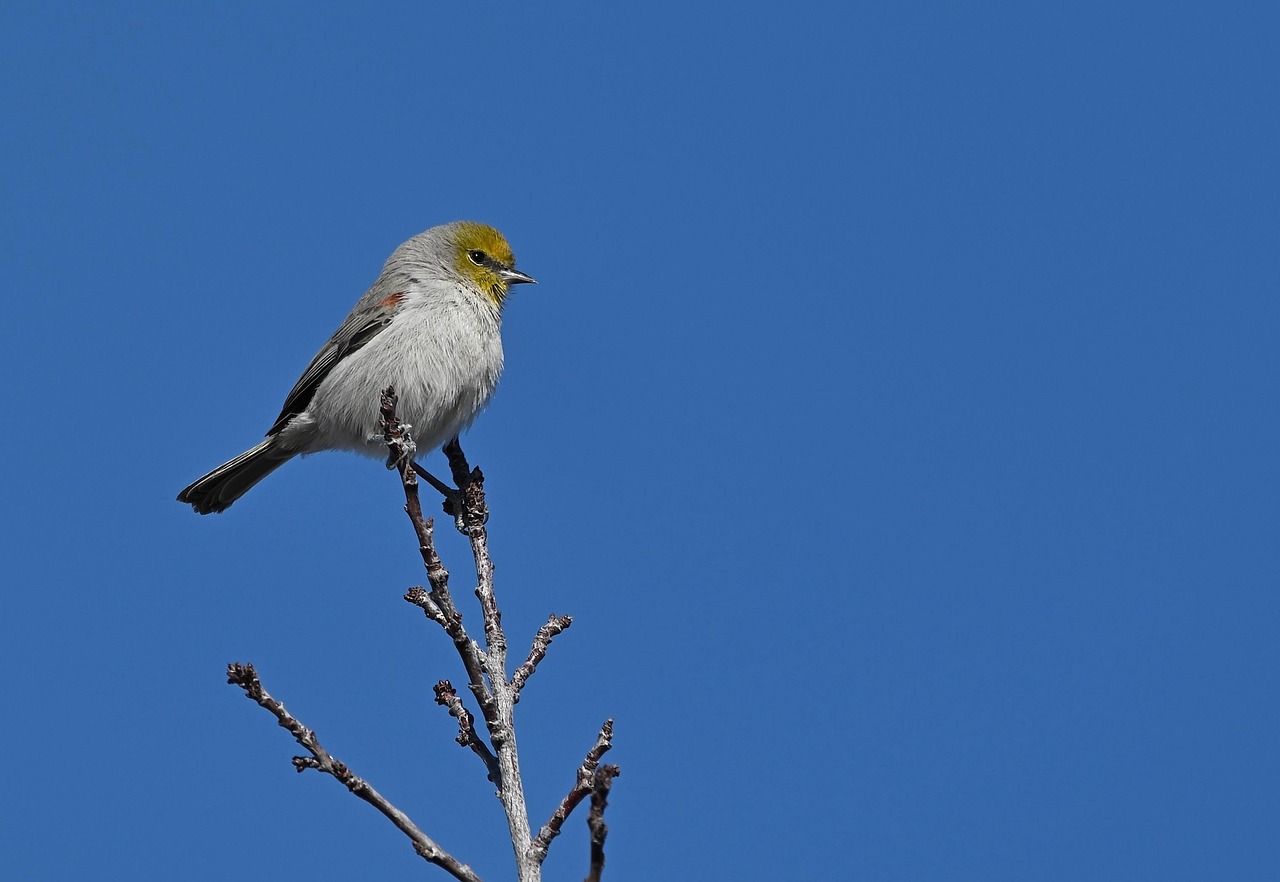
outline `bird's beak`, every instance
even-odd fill
[[[499,274],[503,281],[508,284],[531,283],[536,283],[535,279],[519,271],[512,268],[503,268],[499,270]]]

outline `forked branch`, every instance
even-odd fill
[[[575,784],[536,836],[532,836],[520,771],[514,724],[514,707],[523,688],[547,654],[552,641],[572,624],[571,617],[552,615],[537,632],[527,659],[507,678],[507,645],[493,584],[494,569],[487,545],[488,512],[481,469],[471,469],[456,438],[444,446],[457,491],[436,479],[414,462],[415,446],[396,414],[395,389],[388,388],[381,397],[381,428],[389,450],[388,467],[399,471],[406,499],[405,509],[415,532],[429,587],[413,587],[404,596],[448,635],[460,657],[471,693],[478,705],[488,739],[476,729],[475,719],[449,680],[438,681],[434,697],[458,722],[457,742],[481,758],[506,814],[520,882],[539,882],[548,847],[577,805],[591,795],[591,880],[599,880],[603,868],[604,812],[608,790],[619,768],[599,762],[612,745],[613,720],[606,721],[577,772]],[[240,686],[248,697],[272,713],[309,754],[292,758],[297,770],[313,769],[329,774],[392,821],[411,839],[418,854],[464,882],[481,882],[470,868],[453,858],[370,785],[322,748],[314,733],[286,711],[283,705],[266,693],[252,665],[234,664],[228,667],[228,682]],[[470,543],[477,577],[475,593],[480,602],[484,631],[484,647],[469,634],[451,595],[448,572],[435,550],[433,520],[424,516],[417,488],[420,475],[446,496],[445,508]]]
[[[550,842],[560,834],[562,826],[577,805],[592,792],[601,757],[612,747],[613,719],[605,720],[594,745],[588,751],[583,763],[579,768],[574,786],[563,799],[548,821],[541,829],[532,846],[540,861],[545,859]]]

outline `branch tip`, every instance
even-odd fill
[[[604,845],[608,831],[604,818],[608,795],[614,778],[621,774],[620,769],[617,765],[607,764],[599,767],[593,775],[591,799],[591,808],[588,815],[587,822],[590,834],[590,870],[584,882],[599,882],[605,865]]]
[[[517,700],[522,689],[539,664],[545,657],[553,639],[572,625],[572,616],[559,616],[552,614],[546,623],[537,630],[530,652],[525,662],[520,665],[512,675],[511,685],[515,691]]]
[[[550,843],[560,834],[563,824],[581,801],[589,794],[593,793],[597,785],[601,757],[612,747],[613,719],[607,719],[602,726],[595,742],[585,755],[582,765],[578,768],[574,786],[568,793],[535,838],[530,849],[538,861],[545,860]],[[609,777],[617,775],[615,770]]]

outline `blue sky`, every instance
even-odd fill
[[[467,217],[499,226],[539,285],[517,289],[505,316],[507,375],[464,446],[489,477],[491,543],[509,638],[520,649],[550,612],[576,616],[526,691],[518,721],[532,816],[547,817],[604,717],[617,719],[607,879],[1273,879],[1277,862],[1280,417],[1276,15],[1270,5],[1096,4],[549,4],[129,4],[11,4],[0,11],[0,272],[7,298],[3,521],[5,706],[1,862],[9,879],[438,878],[389,824],[326,777],[293,773],[291,739],[222,680],[227,661],[246,660],[326,744],[488,880],[512,878],[500,808],[429,687],[461,673],[448,643],[399,596],[424,580],[393,478],[372,462],[329,453],[289,464],[224,515],[200,518],[172,499],[181,486],[259,439],[295,378],[401,240],[434,224]],[[547,878],[582,878],[587,863],[584,824],[576,817],[552,848]],[[468,601],[466,544],[446,531],[439,547]]]

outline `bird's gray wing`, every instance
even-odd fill
[[[389,324],[402,295],[394,294],[364,309],[359,304],[329,341],[316,355],[288,394],[277,419],[268,432],[268,436],[278,434],[292,418],[306,409],[319,385],[340,361],[365,345]]]

